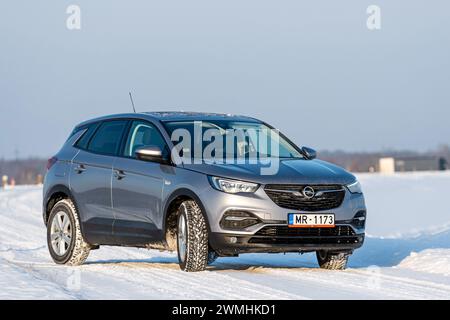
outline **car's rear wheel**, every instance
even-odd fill
[[[323,250],[321,250],[316,252],[317,259],[319,264],[320,268],[332,270],[342,270],[346,269],[348,259],[351,254],[347,252],[331,252]]]
[[[206,268],[208,261],[208,233],[204,216],[200,207],[194,200],[187,200],[180,205],[178,213],[177,234],[177,244],[179,264],[181,269],[188,272],[202,271]]]
[[[52,258],[57,264],[76,265],[80,265],[84,263],[89,254],[91,246],[84,240],[81,232],[79,220],[76,208],[70,199],[63,199],[56,203],[52,209],[47,224],[47,242],[50,254]]]

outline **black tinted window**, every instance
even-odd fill
[[[89,143],[88,150],[94,152],[109,155],[113,155],[117,154],[123,132],[124,132],[127,122],[128,121],[119,120],[115,121],[111,121],[105,122],[101,124]]]
[[[143,121],[133,121],[128,136],[127,141],[125,146],[124,155],[128,157],[135,157],[135,152],[140,148],[151,146],[156,146],[165,151],[166,144],[164,139],[156,128],[151,124],[147,122]]]
[[[89,141],[98,125],[98,123],[95,123],[83,128],[80,128],[80,130],[85,130],[85,131],[75,144],[76,147],[83,149],[87,149],[87,148]],[[77,128],[76,130],[75,128],[75,133],[78,132]]]

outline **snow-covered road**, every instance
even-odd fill
[[[35,299],[130,299],[331,299],[335,298],[378,299],[450,299],[450,210],[447,199],[450,188],[450,173],[411,173],[388,176],[374,175],[360,175],[369,208],[368,237],[363,248],[357,251],[350,259],[349,269],[340,272],[320,270],[317,266],[314,254],[250,254],[235,258],[220,258],[203,273],[184,273],[179,270],[175,254],[153,250],[113,247],[103,247],[92,252],[86,264],[80,267],[57,266],[51,260],[46,247],[46,235],[41,216],[41,188],[33,186],[0,191],[0,299],[30,298]]]

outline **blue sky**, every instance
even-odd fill
[[[234,113],[255,116],[274,125],[300,145],[308,145],[318,149],[335,149],[368,151],[388,148],[426,150],[450,141],[450,25],[448,1],[291,1],[245,0],[97,1],[2,1],[0,8],[0,157],[13,158],[17,149],[20,157],[35,156],[50,156],[57,151],[75,124],[86,119],[105,114],[131,111],[128,92],[132,88],[137,109],[143,111],[170,110],[189,110]],[[66,27],[66,7],[75,3],[81,7],[81,30],[70,31]],[[366,26],[366,9],[371,3],[381,6],[381,30],[369,31]]]

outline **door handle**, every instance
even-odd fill
[[[74,169],[75,172],[79,174],[80,174],[86,170],[86,167],[82,164],[78,164],[80,165],[77,165]]]
[[[123,179],[123,177],[124,179],[126,175],[123,170],[114,170],[114,177],[119,180]]]

